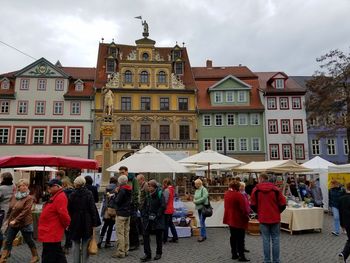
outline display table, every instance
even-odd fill
[[[321,231],[323,227],[323,208],[316,207],[310,208],[293,208],[287,207],[281,215],[281,229],[288,231],[293,235],[293,231],[310,230],[317,229]]]

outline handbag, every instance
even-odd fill
[[[88,254],[91,255],[97,255],[98,251],[97,241],[96,240],[95,233],[95,229],[93,229],[93,234],[88,246]]]
[[[208,196],[208,203],[206,206],[204,203],[202,209],[201,207],[201,212],[204,217],[211,217],[213,214],[213,208],[211,206],[210,201]],[[203,188],[201,194],[203,197]]]
[[[113,218],[116,217],[117,213],[116,214],[116,209],[111,207],[107,207],[106,212],[109,217],[109,218]]]

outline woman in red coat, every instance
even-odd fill
[[[244,248],[245,230],[248,226],[248,220],[249,222],[248,213],[246,207],[246,202],[243,195],[239,191],[240,183],[234,181],[229,184],[229,189],[225,192],[224,201],[224,214],[223,223],[229,225],[230,231],[230,243],[231,247],[232,259],[237,259],[241,262],[246,262],[250,261],[245,257],[244,252]]]

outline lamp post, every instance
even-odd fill
[[[223,142],[224,146],[223,144],[224,151],[224,155],[226,155],[227,152],[226,147],[226,136],[223,136]]]

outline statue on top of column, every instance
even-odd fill
[[[104,97],[104,113],[107,115],[111,116],[113,112],[114,95],[112,90],[108,88],[104,87],[102,90]]]

